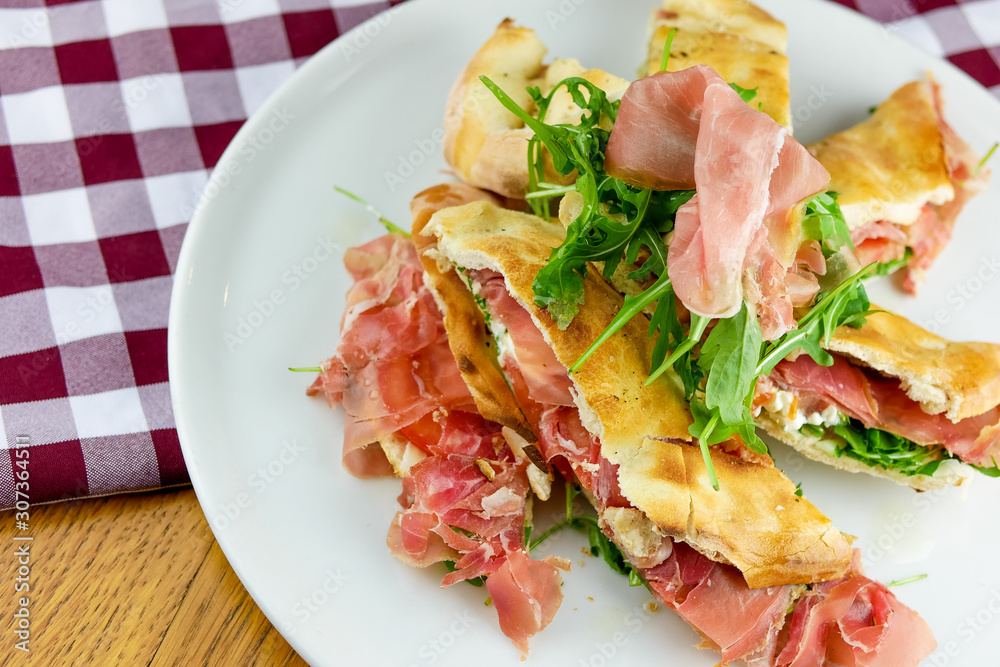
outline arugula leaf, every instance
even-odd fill
[[[977,177],[1000,145],[1000,143],[995,142],[977,165],[971,173],[972,177]]]
[[[660,71],[663,72],[667,70],[672,42],[677,31],[677,27],[673,27],[669,32],[666,39],[661,59]]]
[[[944,461],[958,458],[943,448],[931,448],[917,444],[910,440],[881,430],[867,427],[859,420],[850,419],[833,427],[833,432],[843,441],[837,445],[836,455],[849,457],[874,467],[881,467],[899,472],[907,476],[924,475],[928,476],[933,475]]]
[[[875,275],[882,276],[886,276],[894,273],[898,270],[904,268],[909,262],[913,255],[913,249],[910,247],[906,247],[903,258],[880,263],[875,271]]]
[[[995,458],[993,460],[993,466],[991,467],[972,465],[976,470],[988,477],[995,478],[1000,477],[1000,465],[999,467]]]
[[[803,231],[807,238],[819,241],[826,257],[838,251],[845,245],[854,248],[850,232],[837,201],[838,193],[831,191],[816,195],[808,202],[802,220]]]
[[[631,567],[626,561],[622,552],[601,530],[595,521],[594,523],[588,523],[587,532],[590,549],[592,555],[602,557],[605,562],[610,566],[613,571],[627,575]]]
[[[745,420],[745,401],[748,394],[754,389],[757,376],[756,369],[759,359],[762,341],[762,333],[756,317],[744,302],[739,312],[733,317],[719,320],[701,347],[698,363],[706,374],[705,403],[708,408],[719,410],[721,419],[724,423],[735,424]]]
[[[341,194],[366,207],[386,228],[388,232],[398,234],[408,238],[412,238],[410,233],[397,226],[386,218],[371,204],[357,195],[335,185],[334,190]]]
[[[899,580],[895,580],[886,585],[887,588],[892,587],[896,587],[913,583],[920,581],[927,578],[929,574],[922,574]]]
[[[758,88],[748,89],[742,87],[735,83],[731,82],[728,85],[739,95],[744,102],[749,103],[757,96]]]

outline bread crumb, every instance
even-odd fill
[[[643,605],[647,612],[651,613],[655,613],[659,610],[659,606],[653,601],[648,601]]]

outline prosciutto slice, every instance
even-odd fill
[[[507,331],[516,349],[516,362],[533,396],[540,402],[559,405],[573,405],[569,389],[571,384],[565,368],[558,361],[532,320],[530,314],[509,294],[502,275],[488,270],[470,271],[470,277],[479,287],[479,294],[486,302],[491,316],[496,317]]]
[[[913,611],[904,605],[883,585],[864,576],[860,568],[860,552],[855,550],[855,567],[843,580],[814,586],[797,604],[789,619],[790,629],[788,640],[773,667],[813,667],[819,665],[842,665],[852,667],[892,667],[917,664],[935,650],[937,645],[927,624]]]
[[[391,522],[386,541],[391,552],[404,563],[421,568],[446,560],[455,564],[441,583],[445,586],[485,576],[503,632],[526,654],[530,637],[550,623],[562,600],[560,570],[568,567],[556,559],[533,561],[526,555],[524,540],[528,488],[527,463],[516,458],[500,434],[502,428],[479,415],[447,344],[442,316],[423,280],[423,271],[412,242],[399,235],[389,235],[348,251],[344,261],[355,282],[349,292],[337,351],[307,393],[323,395],[331,405],[342,404],[346,413],[343,463],[351,473],[362,477],[393,473],[379,442],[400,437],[423,452],[423,458],[409,467],[399,499],[402,509]],[[450,201],[444,192],[428,205]]]
[[[343,463],[348,472],[360,477],[391,475],[392,471],[378,443],[396,434],[428,444],[427,427],[441,410],[475,412],[475,405],[449,349],[440,311],[423,281],[423,271],[411,241],[400,235],[386,235],[345,253],[345,264],[355,281],[347,295],[347,302],[337,354],[322,364],[323,370],[306,393],[310,395],[323,394],[330,405],[342,404],[348,417],[344,440]]]
[[[985,171],[975,176],[971,175],[979,159],[966,142],[960,138],[945,120],[940,86],[931,78],[931,84],[951,180],[955,191],[955,196],[952,200],[940,205],[927,204],[917,221],[905,228],[908,245],[914,250],[903,276],[903,287],[914,296],[927,271],[946,245],[950,242],[957,217],[968,202],[977,194],[986,188],[990,172]]]
[[[551,621],[562,600],[560,568],[566,569],[562,562],[552,557],[540,561],[532,560],[522,551],[514,551],[494,574],[487,579],[486,586],[499,617],[501,629],[525,655],[528,651],[527,638],[544,629]]]
[[[900,259],[904,256],[908,241],[907,233],[903,232],[899,227],[885,221],[873,221],[852,231],[851,236],[859,262],[864,265],[874,262],[887,262]]]
[[[777,365],[770,378],[783,388],[794,391],[805,402],[815,407],[819,403],[834,404],[843,412],[868,427],[887,431],[926,446],[942,446],[964,461],[979,465],[991,465],[994,457],[1000,458],[1000,406],[979,415],[952,423],[943,413],[934,415],[924,412],[919,403],[907,396],[898,380],[885,377],[870,369],[855,366],[845,358],[835,354],[833,366],[820,366],[807,355],[801,355],[793,361],[784,360]]]
[[[766,340],[775,338],[793,327],[791,300],[783,277],[793,267],[796,251],[802,240],[795,204],[824,190],[830,174],[785,129],[763,113],[753,109],[709,67],[700,65],[677,72],[665,72],[634,82],[626,92],[608,144],[605,167],[609,174],[632,184],[655,189],[696,188],[697,194],[677,211],[673,240],[668,251],[668,272],[678,297],[689,310],[706,317],[729,317],[737,313],[744,299],[744,283],[748,281],[753,305],[760,305]]]

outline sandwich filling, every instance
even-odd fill
[[[1000,406],[978,415],[955,421],[949,420],[943,413],[929,414],[919,403],[908,396],[897,379],[884,376],[872,369],[853,364],[847,357],[834,353],[832,366],[821,366],[806,355],[780,362],[769,376],[759,378],[754,401],[755,415],[765,413],[786,431],[816,439],[818,446],[830,457],[846,456],[871,466],[897,471],[906,475],[947,476],[972,473],[970,466],[995,467],[995,457],[1000,456]]]

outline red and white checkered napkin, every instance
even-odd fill
[[[1000,0],[835,0],[888,25],[887,29],[915,44],[933,55],[946,59],[968,73],[1000,99]]]
[[[389,6],[390,2],[362,3],[351,0],[0,0],[0,257],[0,450],[0,494],[0,508],[15,504],[16,447],[28,444],[29,497],[32,503],[177,485],[188,481],[174,425],[167,377],[166,334],[171,281],[186,226],[209,172],[241,124],[296,67],[339,34]]]
[[[166,362],[166,333],[171,277],[187,223],[211,168],[246,117],[306,59],[339,34],[391,4],[347,0],[0,0],[0,449],[0,508],[15,503],[16,447],[29,446],[29,499],[33,503],[182,484],[188,482],[171,413]],[[1000,0],[978,0],[957,5],[939,0],[841,0],[882,20],[894,21],[898,32],[964,68],[996,92],[1000,89]]]

